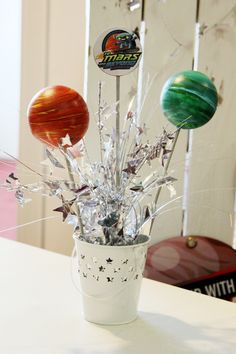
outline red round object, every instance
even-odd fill
[[[74,90],[65,86],[53,86],[42,89],[34,96],[31,101],[28,108],[28,118],[32,134],[41,141],[51,146],[58,147],[60,144],[62,139],[68,134],[73,145],[83,138],[87,130],[89,121],[89,115],[86,103],[80,95]]]
[[[188,248],[188,238],[186,237],[179,236],[164,240],[152,246],[148,249],[146,266],[144,275],[149,278],[173,285],[177,285],[186,282],[194,281],[194,279],[206,276],[207,275],[236,267],[236,251],[226,244],[218,240],[209,237],[199,236],[192,236],[196,242],[196,246],[192,248]]]

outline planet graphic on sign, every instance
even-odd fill
[[[34,96],[31,101],[28,108],[28,116],[30,128],[33,135],[42,142],[54,147],[58,147],[61,143],[63,138],[68,134],[73,145],[83,138],[87,130],[89,121],[89,115],[86,103],[77,91],[65,86],[53,86],[42,89]]]
[[[163,112],[167,119],[178,128],[187,129],[192,129],[200,127],[208,122],[214,114],[217,108],[218,96],[216,88],[212,81],[203,73],[196,71],[189,70],[180,72],[170,77],[164,85],[161,94],[160,101]]]

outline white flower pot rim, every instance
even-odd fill
[[[90,243],[80,239],[79,238],[78,236],[73,236],[73,239],[82,243],[89,247],[93,247],[97,246],[98,247],[102,247],[108,249],[120,248],[118,249],[126,248],[124,249],[131,248],[135,248],[140,246],[141,245],[145,245],[150,242],[150,239],[151,237],[147,235],[140,234],[140,236],[142,236],[146,238],[147,239],[142,242],[141,240],[141,242],[129,245],[106,245]]]

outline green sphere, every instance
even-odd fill
[[[161,94],[160,101],[163,112],[167,119],[178,128],[187,129],[192,129],[197,128],[207,123],[211,119],[215,112],[217,107],[218,95],[214,83],[204,74],[197,71],[188,70],[177,73],[169,78],[163,87]]]

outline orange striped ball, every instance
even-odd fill
[[[31,101],[28,108],[28,118],[32,134],[38,139],[44,143],[51,146],[58,147],[61,143],[61,139],[65,137],[68,134],[73,145],[83,138],[87,130],[89,121],[89,115],[86,103],[80,95],[74,90],[65,86],[53,86],[42,89],[34,96]]]

